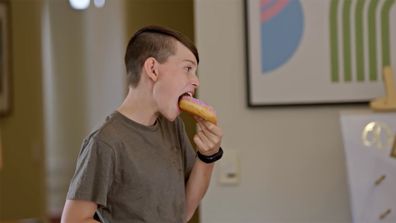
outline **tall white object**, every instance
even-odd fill
[[[341,112],[341,123],[347,167],[350,195],[350,199],[353,221],[355,223],[392,223],[396,222],[396,157],[392,156],[393,145],[396,134],[396,113],[348,112]]]
[[[72,10],[67,1],[58,1],[46,0],[42,24],[43,68],[43,88],[46,141],[46,156],[48,200],[48,208],[51,215],[59,215],[62,211],[70,181],[75,169],[76,160],[83,138],[103,121],[107,115],[114,111],[124,98],[126,84],[125,79],[125,69],[123,63],[125,36],[124,1],[109,1],[104,8],[91,7],[85,11]]]

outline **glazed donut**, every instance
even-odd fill
[[[193,115],[199,116],[200,117],[214,124],[217,124],[217,117],[215,111],[209,106],[202,101],[197,99],[190,96],[183,96],[179,101],[179,105],[180,109]]]

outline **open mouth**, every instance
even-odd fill
[[[193,96],[192,92],[186,92],[180,96],[178,100],[180,102],[181,99],[187,97],[192,98]]]

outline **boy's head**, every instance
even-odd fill
[[[139,84],[142,68],[142,67],[147,58],[152,57],[156,59],[160,63],[165,63],[169,56],[174,55],[176,51],[176,41],[178,41],[189,49],[194,55],[198,63],[199,61],[199,57],[198,52],[194,44],[185,36],[181,33],[161,26],[146,26],[136,32],[129,41],[124,58],[126,67],[127,77],[129,86],[135,87]]]

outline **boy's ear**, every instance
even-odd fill
[[[151,57],[150,57],[146,59],[144,63],[143,68],[150,79],[156,82],[158,78],[158,67],[159,63],[158,62],[155,58]]]

